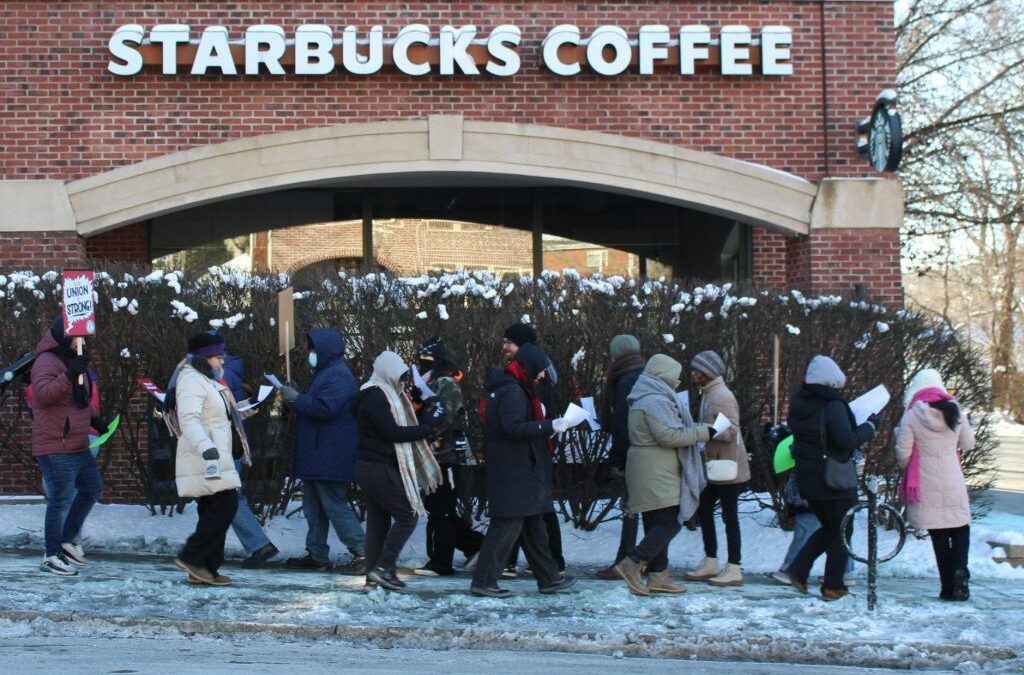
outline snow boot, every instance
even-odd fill
[[[41,570],[60,576],[75,576],[78,572],[74,565],[69,562],[61,552],[55,555],[44,557],[41,566]]]
[[[362,576],[366,575],[366,559],[364,554],[360,553],[351,554],[351,558],[348,563],[335,568],[337,572],[343,575],[354,576]]]
[[[648,596],[651,593],[643,583],[642,578],[642,573],[646,563],[639,563],[634,561],[628,556],[615,565],[616,572],[627,584],[631,592],[638,595]]]
[[[718,575],[708,580],[708,583],[713,586],[722,587],[743,586],[743,578],[742,569],[740,565],[728,563],[725,567]]]
[[[685,586],[674,581],[666,570],[661,572],[648,572],[647,588],[650,593],[657,593],[674,594],[685,593],[687,590]]]
[[[703,581],[708,580],[719,574],[719,566],[717,558],[704,557],[701,561],[697,569],[686,573],[685,575],[688,580]]]
[[[69,542],[61,544],[66,561],[77,567],[86,567],[87,563],[83,548],[77,544]]]
[[[600,570],[595,573],[595,578],[603,580],[617,580],[620,578],[618,574],[615,570],[615,566],[618,561],[612,564],[607,567]]]

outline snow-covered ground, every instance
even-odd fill
[[[572,594],[540,596],[530,576],[505,584],[518,594],[506,601],[469,597],[467,575],[438,579],[410,577],[410,593],[364,592],[361,578],[291,571],[279,565],[258,572],[225,566],[236,583],[230,588],[192,587],[169,561],[195,525],[194,507],[175,517],[152,516],[142,507],[98,505],[85,525],[86,547],[97,559],[79,578],[59,579],[38,573],[44,505],[3,505],[0,513],[0,599],[0,638],[152,634],[154,630],[217,636],[256,631],[276,639],[336,639],[351,643],[407,648],[485,648],[560,651],[612,655],[830,663],[894,667],[984,669],[1022,668],[1024,647],[1019,628],[1024,621],[1024,570],[993,563],[987,539],[1024,532],[1024,517],[995,512],[972,527],[972,600],[965,604],[936,601],[938,588],[930,542],[911,538],[896,561],[882,565],[878,611],[867,613],[862,566],[853,596],[830,605],[770,581],[760,573],[777,569],[790,537],[771,525],[768,513],[746,512],[742,518],[746,586],[724,590],[692,583],[684,596],[640,598],[629,594],[623,583],[592,580],[592,572],[610,561],[619,542],[617,521],[587,533],[563,526],[563,541],[570,570],[582,578]],[[284,556],[302,554],[306,526],[300,515],[272,520],[267,529]],[[677,576],[702,556],[699,532],[682,531],[669,552]],[[424,560],[422,524],[403,554],[402,563],[413,567]],[[241,548],[231,534],[228,553],[241,558]],[[331,534],[337,560],[347,558]],[[892,542],[889,535],[882,536],[882,549]]]

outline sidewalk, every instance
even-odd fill
[[[39,573],[37,552],[4,549],[0,554],[0,637],[30,637],[35,635],[98,636],[196,634],[207,636],[251,634],[261,640],[329,639],[362,646],[438,649],[496,649],[712,660],[745,660],[886,667],[953,668],[969,662],[999,669],[1024,667],[1024,642],[1018,629],[1024,622],[1024,587],[1016,583],[976,580],[969,604],[937,602],[934,580],[882,579],[877,612],[867,613],[863,581],[854,590],[854,596],[830,604],[754,575],[742,588],[718,589],[691,583],[687,595],[644,598],[630,595],[622,583],[591,579],[593,569],[572,569],[582,577],[571,594],[540,596],[530,576],[506,583],[518,595],[507,601],[474,598],[468,595],[469,576],[446,578],[407,577],[412,593],[365,592],[362,578],[273,568],[249,572],[231,564],[222,570],[236,581],[228,589],[189,585],[167,557],[96,555],[92,566],[76,578],[61,579]]]

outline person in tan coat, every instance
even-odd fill
[[[900,423],[896,448],[897,460],[905,472],[900,494],[907,506],[908,523],[913,527],[928,530],[932,541],[941,583],[940,599],[963,601],[969,598],[969,572],[967,567],[969,547],[971,512],[959,452],[974,448],[975,440],[971,427],[956,401],[945,389],[940,374],[932,369],[925,369],[915,375],[905,393],[906,408]]]
[[[706,580],[714,586],[739,586],[743,584],[741,561],[741,538],[738,514],[738,499],[750,478],[749,462],[739,425],[739,408],[735,397],[724,383],[725,363],[715,351],[705,351],[696,355],[691,363],[691,377],[701,388],[701,400],[698,421],[712,425],[720,413],[730,421],[730,427],[703,446],[705,461],[726,460],[735,464],[735,476],[716,480],[709,476],[708,484],[702,493],[698,510],[705,555],[697,569],[685,574],[689,580]],[[718,561],[716,528],[714,514],[716,504],[720,504],[726,531],[728,559],[726,566],[720,570]]]
[[[682,365],[670,357],[658,353],[650,358],[629,395],[628,427],[630,442],[626,463],[626,479],[629,498],[628,508],[631,513],[642,514],[645,536],[615,567],[616,572],[624,579],[632,592],[639,595],[655,593],[681,593],[686,589],[672,580],[668,573],[668,546],[695,511],[706,480],[696,444],[706,442],[714,435],[710,425],[693,423],[689,410],[679,404],[675,391],[679,384]],[[648,574],[647,586],[643,584],[641,576],[645,568]]]
[[[190,583],[203,583],[213,585],[228,585],[231,578],[217,573],[224,560],[225,537],[238,507],[237,489],[241,487],[240,477],[234,466],[232,435],[239,434],[245,463],[249,463],[247,440],[230,390],[218,381],[222,378],[225,348],[222,337],[213,333],[202,333],[190,339],[188,345],[189,357],[181,368],[174,391],[177,421],[180,432],[177,443],[175,468],[178,496],[184,498],[192,497],[197,499],[199,517],[196,529],[173,562],[188,573]]]

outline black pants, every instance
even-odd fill
[[[366,518],[366,568],[371,571],[375,566],[394,573],[401,550],[415,529],[418,519],[405,493],[404,485],[397,467],[390,464],[377,462],[357,461],[355,468],[356,479],[364,495]]]
[[[845,589],[844,575],[849,555],[844,544],[841,523],[847,511],[856,504],[856,498],[846,498],[837,500],[817,501],[810,501],[810,507],[821,523],[821,527],[812,534],[789,567],[788,572],[805,582],[816,559],[823,553],[827,553],[824,582],[822,587],[836,590]]]
[[[472,586],[486,588],[494,586],[507,562],[512,549],[519,538],[539,588],[550,586],[561,578],[549,548],[549,541],[543,514],[516,518],[500,518],[492,517],[480,551],[479,559],[473,575]]]
[[[741,538],[738,514],[738,498],[744,487],[742,484],[730,485],[716,485],[708,484],[701,494],[698,512],[705,554],[707,558],[717,559],[717,538],[714,515],[716,503],[720,503],[727,538],[728,564],[741,565]]]
[[[454,550],[459,549],[469,559],[480,550],[484,536],[473,529],[467,520],[457,513],[457,492],[454,483],[458,483],[460,466],[442,466],[443,482],[433,494],[424,497],[424,504],[428,514],[426,529],[426,548],[429,559],[428,567],[441,575],[449,575],[454,573],[453,564]]]
[[[216,575],[224,560],[225,537],[238,508],[238,492],[234,489],[229,489],[207,496],[199,497],[197,501],[199,517],[195,531],[187,540],[178,557],[183,561],[197,567],[204,568]]]
[[[939,573],[941,585],[941,593],[943,597],[951,597],[954,589],[954,571],[959,570],[967,570],[970,539],[970,529],[968,524],[957,528],[933,529],[929,530]]]
[[[645,535],[643,539],[628,555],[635,562],[646,562],[648,572],[662,572],[668,569],[668,557],[667,553],[670,543],[681,530],[683,526],[678,522],[679,506],[673,506],[665,508],[642,513]]]
[[[552,512],[548,512],[542,516],[547,535],[548,545],[550,553],[556,564],[559,571],[564,571],[566,566],[563,552],[559,519],[556,513]],[[514,545],[509,556],[507,567],[516,567],[518,563],[519,552],[520,548],[525,548],[521,537]]]
[[[639,515],[628,513],[628,488],[623,473],[622,478],[621,482],[622,484],[620,500],[620,507],[623,513],[621,525],[620,543],[615,558],[615,565],[629,554],[636,546],[639,529]]]

